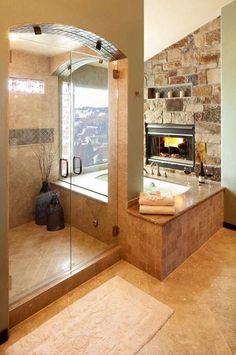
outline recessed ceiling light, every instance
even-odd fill
[[[10,41],[14,41],[18,39],[18,34],[13,32],[9,32],[9,39]]]
[[[40,26],[36,25],[37,26],[33,26],[33,28],[35,35],[41,35],[42,33]]]
[[[100,51],[102,46],[102,44],[101,40],[97,40],[96,45],[96,49]]]

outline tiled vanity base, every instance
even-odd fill
[[[144,216],[139,214],[137,205],[128,209],[129,215],[127,218],[127,236],[122,244],[122,257],[126,260],[157,278],[162,280],[166,277],[181,264],[204,243],[219,229],[223,226],[224,208],[224,190],[221,190],[176,216],[172,217],[164,217],[160,220],[154,216]]]

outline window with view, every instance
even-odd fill
[[[82,158],[83,168],[100,164],[104,164],[108,162],[108,91],[109,90],[79,87],[74,87],[74,114],[73,137],[74,137],[73,144],[73,156],[79,156]]]
[[[72,157],[81,156],[83,168],[95,166],[100,164],[104,164],[108,163],[108,90],[73,86],[74,99],[73,102],[73,108],[71,111],[71,98],[70,96],[71,84],[67,82],[63,82],[62,87],[62,110],[61,133],[61,156],[69,161],[70,161],[70,149]],[[73,123],[72,126],[70,116],[73,111]],[[73,137],[73,142],[71,142],[71,137]]]

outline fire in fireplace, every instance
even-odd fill
[[[164,125],[155,124],[151,124],[146,124],[146,164],[149,164],[153,162],[158,162],[160,166],[183,170],[185,166],[186,167],[190,167],[193,171],[195,162],[195,154],[194,125],[170,125],[172,124]]]

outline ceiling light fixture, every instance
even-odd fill
[[[96,45],[96,49],[100,51],[102,46],[102,44],[101,40],[97,40]]]
[[[41,35],[42,33],[40,26],[36,25],[37,26],[33,26],[34,31],[35,35]]]
[[[9,32],[9,39],[10,41],[14,41],[17,40],[18,36],[17,33],[11,32]]]

